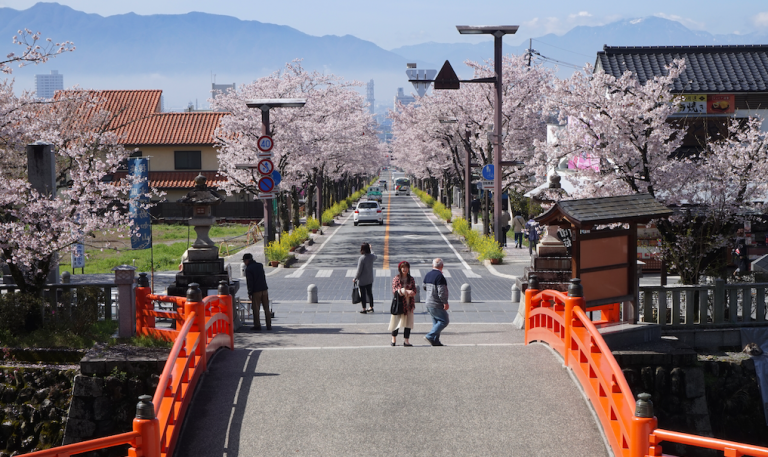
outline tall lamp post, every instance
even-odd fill
[[[493,196],[494,214],[494,225],[495,240],[501,245],[503,236],[501,227],[502,201],[502,167],[501,158],[502,154],[501,139],[502,113],[502,37],[507,34],[515,34],[519,27],[515,26],[455,26],[460,34],[489,34],[494,36],[494,69],[495,73],[494,122],[493,140],[494,150],[493,160],[494,170],[494,192]]]
[[[269,137],[271,142],[271,133],[269,114],[271,108],[302,107],[306,104],[306,99],[258,99],[245,102],[248,108],[257,108],[261,110],[262,114],[262,122],[261,133],[262,137]],[[262,201],[270,200],[264,204],[264,215],[265,229],[264,246],[267,247],[270,242],[275,240],[274,223],[274,215],[272,209],[273,192],[264,192],[258,195]],[[271,159],[271,151],[267,154],[259,154],[259,158],[267,158]],[[246,168],[257,168],[259,165],[250,165]]]

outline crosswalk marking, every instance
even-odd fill
[[[481,278],[482,276],[469,269],[464,269],[463,271],[466,277],[469,278]]]
[[[333,271],[333,269],[321,269],[317,271],[316,277],[330,277]]]
[[[443,269],[442,273],[444,277],[449,278],[451,278],[451,274],[450,273],[447,269]]]
[[[290,274],[285,277],[288,278],[297,278],[301,277],[305,270],[301,269],[299,269]]]
[[[346,277],[349,278],[354,278],[356,273],[356,269],[347,269],[346,272]]]
[[[389,269],[376,269],[376,277],[390,277],[391,275],[391,270]]]
[[[421,273],[420,270],[416,269],[412,269],[410,272],[411,276],[414,277],[421,277]]]

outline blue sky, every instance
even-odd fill
[[[279,0],[146,0],[118,1],[112,0],[58,0],[76,10],[107,16],[132,12],[143,15],[158,14],[180,14],[195,11],[232,16],[244,19],[290,26],[311,35],[351,35],[370,41],[386,49],[432,41],[445,43],[481,41],[488,38],[459,36],[454,25],[520,25],[519,35],[505,38],[505,42],[517,44],[531,37],[538,37],[549,33],[562,34],[579,25],[601,25],[621,19],[645,17],[654,15],[678,21],[690,29],[706,31],[713,34],[768,32],[768,3],[764,0],[738,0],[730,4],[721,0],[653,0],[631,1],[601,0],[578,1],[568,0],[528,1],[494,0],[393,0],[372,2],[364,0]],[[23,10],[35,4],[35,0],[0,0],[0,6]]]

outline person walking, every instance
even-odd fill
[[[507,247],[507,233],[510,229],[510,223],[511,217],[508,211],[505,209],[502,213],[500,223],[502,231],[502,243],[503,247]]]
[[[526,222],[524,218],[523,218],[518,211],[512,221],[512,224],[514,232],[515,248],[523,248],[523,234],[525,227]]]
[[[271,331],[271,312],[269,308],[269,301],[268,288],[264,269],[262,264],[254,260],[252,254],[246,252],[242,259],[246,266],[245,271],[248,295],[251,301],[253,316],[253,325],[252,330],[261,330],[260,315],[260,307],[263,307],[265,316],[266,329]]]
[[[377,258],[376,254],[372,254],[370,243],[362,243],[356,273],[353,282],[357,281],[362,301],[361,303],[363,309],[359,312],[363,314],[374,312],[372,287],[374,278],[373,267],[374,262]],[[365,308],[368,302],[370,303],[370,308]]]
[[[391,346],[395,346],[398,333],[400,328],[403,328],[404,343],[403,346],[408,347],[412,346],[409,341],[410,332],[414,324],[415,296],[416,292],[416,284],[414,279],[410,274],[410,266],[407,261],[403,261],[398,264],[398,275],[393,278],[392,284],[393,294],[398,294],[404,302],[404,313],[399,315],[391,315],[389,327],[392,337],[391,342]]]
[[[440,340],[440,334],[449,325],[449,317],[448,312],[449,306],[448,299],[449,295],[448,291],[447,282],[442,272],[443,268],[443,262],[441,258],[435,258],[432,263],[433,269],[424,278],[424,289],[426,292],[426,297],[425,306],[432,318],[433,326],[431,330],[423,337],[433,346],[443,346]]]
[[[529,220],[525,226],[529,243],[529,256],[536,252],[536,245],[539,239],[539,225],[534,219],[533,215],[531,215]]]
[[[470,206],[473,220],[472,223],[477,225],[478,221],[478,215],[481,207],[481,203],[479,199],[475,198],[471,201]]]

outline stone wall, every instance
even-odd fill
[[[76,368],[30,367],[0,367],[0,457],[16,455],[60,445],[64,435],[64,428],[69,407],[74,378],[77,372]]]
[[[615,351],[614,355],[622,370],[635,399],[639,393],[645,392],[652,395],[653,405],[659,428],[675,431],[763,446],[768,446],[768,431],[763,414],[761,398],[753,362],[744,354],[714,356],[697,354],[692,351],[673,348],[659,348],[649,351]],[[716,456],[716,452],[664,442],[662,446],[664,453],[681,456]]]

